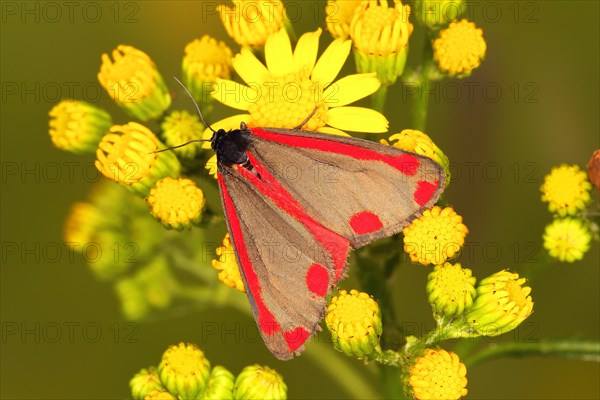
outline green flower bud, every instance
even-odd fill
[[[443,265],[439,265],[435,267],[433,272],[429,274],[427,286],[428,299],[435,313],[444,316],[451,316],[463,313],[465,309],[471,306],[476,293],[474,285],[476,280],[472,275],[471,270],[461,268],[460,264],[452,264],[447,262]]]
[[[264,366],[255,365],[244,368],[237,378],[233,393],[233,398],[237,400],[283,400],[287,399],[287,387],[281,376],[274,370]]]
[[[176,346],[171,346],[166,350],[158,367],[158,375],[163,386],[172,394],[183,399],[193,399],[201,396],[205,388],[208,381],[210,370],[210,363],[205,357],[203,352],[194,344],[187,344],[181,343]]]
[[[144,400],[145,396],[149,394],[152,390],[165,390],[161,384],[158,376],[155,367],[150,367],[147,369],[143,369],[139,372],[130,380],[129,385],[131,389],[132,397],[136,400]]]
[[[49,131],[50,137],[54,145],[58,148],[75,153],[94,153],[100,141],[112,124],[111,117],[107,112],[88,103],[81,101],[73,101],[63,100],[52,108],[50,112]]]
[[[530,294],[532,289],[524,285],[526,278],[520,278],[518,274],[503,270],[481,280],[477,288],[477,294],[473,305],[468,309],[465,317],[467,323],[477,334],[485,336],[496,336],[512,330],[525,320],[533,312],[533,304]]]
[[[202,397],[203,400],[218,400],[233,399],[233,393],[235,378],[232,373],[222,366],[216,366],[212,369],[207,386]]]

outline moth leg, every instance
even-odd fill
[[[299,130],[314,116],[317,111],[318,107],[315,107],[313,111],[310,113],[306,119],[293,129],[294,130]]]

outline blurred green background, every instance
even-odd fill
[[[197,342],[214,365],[222,364],[236,374],[245,366],[257,362],[275,367],[284,377],[292,398],[348,398],[354,395],[304,356],[289,362],[276,361],[258,338],[249,343],[231,333],[238,327],[253,327],[252,318],[227,308],[204,311],[192,310],[166,319],[131,325],[121,318],[112,285],[96,281],[80,257],[71,258],[62,244],[63,222],[72,203],[85,199],[95,175],[92,156],[75,156],[53,148],[48,137],[48,110],[62,98],[84,99],[110,111],[115,123],[128,122],[127,116],[114,105],[96,82],[101,54],[123,43],[142,49],[151,56],[172,89],[176,87],[166,78],[180,75],[183,48],[189,41],[208,33],[236,48],[225,32],[211,2],[180,1],[24,2],[2,1],[1,32],[2,265],[1,270],[1,398],[128,398],[128,381],[140,368],[157,363],[167,346],[182,341]],[[470,16],[483,30],[489,48],[485,62],[468,80],[440,82],[432,99],[427,131],[453,162],[453,182],[446,195],[469,228],[470,251],[459,260],[479,278],[506,267],[519,270],[540,256],[541,234],[552,218],[540,200],[539,185],[551,168],[562,163],[585,165],[594,149],[599,148],[599,3],[595,1],[483,1],[470,4]],[[519,330],[491,341],[573,338],[599,339],[599,254],[597,242],[582,262],[555,265],[543,271],[533,284],[534,313]],[[470,398],[600,398],[599,364],[548,358],[494,360],[468,371]],[[397,313],[417,335],[433,325],[424,289],[428,269],[415,266],[399,270],[394,277]],[[407,127],[411,95],[398,84],[390,89],[386,111],[392,134]],[[293,2],[293,23],[298,34],[324,26],[324,2]],[[379,381],[373,369],[340,354],[340,359],[362,374],[377,388]],[[230,109],[216,105],[213,120],[232,114]],[[411,42],[413,50],[422,48],[419,26]],[[219,334],[207,334],[206,323],[219,327]],[[351,276],[341,286],[350,289],[355,282]],[[347,61],[344,74],[354,71],[353,62]],[[322,48],[331,40],[328,33],[322,34]],[[419,56],[412,53],[408,63],[414,63]]]

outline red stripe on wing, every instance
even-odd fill
[[[274,133],[258,128],[252,128],[251,133],[263,139],[294,147],[312,149],[339,154],[346,155],[359,160],[381,161],[397,169],[406,175],[413,176],[417,173],[420,165],[420,160],[416,157],[410,154],[402,154],[394,156],[378,153],[378,152],[344,143],[316,138],[312,138],[301,136],[293,136]]]
[[[334,266],[336,273],[335,278],[333,283],[337,282],[342,275],[349,250],[349,241],[345,238],[324,227],[304,212],[303,208],[289,192],[285,190],[273,175],[269,173],[257,159],[252,154],[248,152],[248,156],[253,166],[261,177],[260,179],[251,172],[244,168],[238,168],[238,172],[251,182],[260,192],[274,201],[276,205],[291,215],[305,226],[324,247],[330,254],[334,262]]]
[[[252,264],[245,245],[245,240],[235,208],[221,174],[219,172],[218,180],[221,191],[230,228],[232,230],[231,234],[234,240],[235,248],[241,263],[240,268],[242,268],[248,286],[247,290],[251,293],[259,313],[258,323],[262,332],[267,335],[271,335],[276,333],[282,329],[264,303],[261,296],[262,291],[258,277],[252,268]]]

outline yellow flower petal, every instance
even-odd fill
[[[217,131],[220,129],[229,130],[236,129],[240,129],[240,122],[245,122],[250,120],[250,114],[238,114],[226,118],[216,122],[211,125],[214,130]],[[213,134],[212,130],[208,127],[202,134],[202,140],[210,140]],[[210,142],[202,142],[202,148],[211,148]]]
[[[374,73],[369,73],[365,74],[356,74],[350,75],[338,80],[327,88],[324,93],[324,102],[330,107],[338,107],[347,105],[374,93],[380,86],[380,82]]]
[[[217,79],[213,92],[210,95],[220,102],[235,109],[247,111],[252,103],[260,96],[255,89],[230,80],[221,79]]]
[[[301,36],[296,45],[293,57],[294,61],[294,71],[300,71],[306,69],[307,73],[310,75],[315,65],[319,46],[319,39],[322,31],[320,27],[314,32],[308,32]]]
[[[344,136],[348,137],[352,136],[350,135],[345,132],[338,129],[327,126],[317,129],[319,130],[316,131],[323,133],[331,134],[339,136]]]
[[[238,54],[233,58],[232,63],[235,70],[244,81],[251,86],[264,81],[269,74],[268,70],[256,57],[249,48],[242,48],[239,54]]]
[[[317,62],[312,72],[311,79],[313,82],[317,82],[325,86],[331,84],[339,73],[347,58],[350,52],[351,46],[351,41],[349,40],[345,41],[340,39],[337,39],[329,45]]]
[[[389,124],[388,120],[379,112],[369,109],[361,107],[351,107],[345,106],[329,109],[327,112],[327,124],[335,128],[357,132],[380,133],[387,132]]]
[[[265,45],[265,58],[268,69],[273,76],[282,76],[293,72],[294,59],[291,45],[289,37],[284,28],[268,38]]]
[[[205,165],[205,169],[207,169],[209,174],[210,175],[214,177],[216,180],[217,176],[218,170],[217,158],[215,153],[213,156],[211,156]]]

